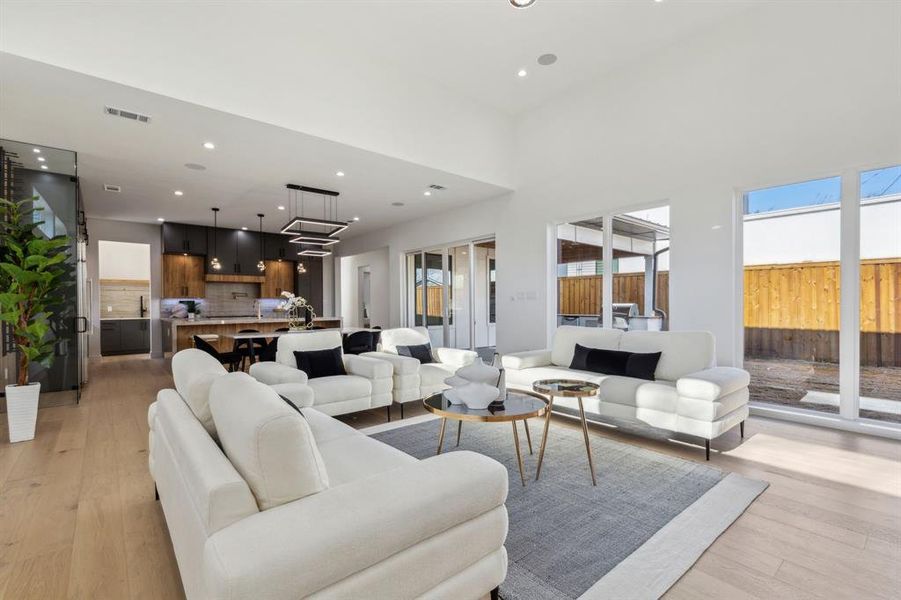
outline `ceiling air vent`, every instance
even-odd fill
[[[115,107],[105,106],[105,113],[112,116],[116,116],[127,119],[144,123],[149,123],[151,120],[151,116]]]
[[[447,189],[446,187],[441,185],[436,184],[432,184],[428,186],[430,190],[442,191]]]
[[[108,184],[104,184],[104,190],[108,192],[119,193],[120,193],[122,189],[121,186],[117,185]]]

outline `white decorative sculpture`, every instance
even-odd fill
[[[453,388],[445,392],[445,396],[451,404],[465,404],[467,408],[476,410],[485,409],[498,397],[498,389],[490,385],[482,383],[469,383],[462,386]]]
[[[471,409],[485,409],[498,398],[500,392],[497,387],[500,372],[497,368],[486,365],[480,359],[457,370],[454,376],[445,379],[445,383],[453,388],[445,392],[445,396],[451,404],[464,404]]]

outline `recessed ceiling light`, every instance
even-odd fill
[[[336,176],[340,177],[344,177],[345,175],[346,174],[342,171],[337,171],[336,174]]]
[[[401,207],[405,205],[403,202],[392,202],[391,205],[397,207]]]
[[[244,225],[241,229],[244,231],[246,231],[249,229],[245,226]]]
[[[424,194],[424,196],[431,196],[431,192],[429,191],[425,191]]]
[[[163,217],[159,217],[158,216],[157,221],[162,222],[166,221],[165,220]]]
[[[40,162],[45,162],[46,159],[44,157],[40,156],[38,156],[37,159]]]
[[[548,66],[552,65],[556,62],[558,58],[555,54],[551,53],[547,53],[539,56],[537,60],[538,64],[544,66]]]
[[[174,193],[174,195],[178,196],[182,196],[183,195],[183,191],[179,190],[175,190]]]
[[[517,72],[517,76],[521,78],[523,78],[527,76],[528,74],[526,70],[525,69],[521,69]]]
[[[276,208],[279,210],[285,210],[285,206],[281,205],[280,205]]]
[[[47,170],[48,168],[48,166],[46,165],[41,165],[41,169]]]
[[[356,222],[361,220],[360,219],[358,216],[354,216],[352,220]]]
[[[510,0],[511,5],[519,9],[527,8],[533,5],[536,0]]]
[[[33,148],[33,152],[36,153],[41,153],[41,150],[38,148]]]
[[[208,141],[203,143],[203,147],[206,149],[211,150],[216,148],[215,144],[211,142]]]

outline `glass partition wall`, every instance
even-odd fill
[[[406,304],[405,319],[408,326],[427,327],[433,347],[451,347],[476,350],[488,363],[492,359],[495,345],[495,277],[496,269],[494,240],[478,240],[456,245],[407,253],[406,259]]]
[[[69,236],[69,257],[62,265],[65,273],[61,304],[55,306],[47,337],[53,340],[54,359],[50,367],[32,362],[29,371],[30,382],[41,382],[40,407],[77,402],[81,384],[86,381],[88,309],[85,265],[87,237],[77,178],[77,154],[73,151],[8,140],[0,140],[0,197],[16,200],[33,199],[33,207],[40,212],[35,213],[36,232],[43,237]],[[17,351],[8,326],[2,326],[0,352],[0,373],[3,385],[15,382],[18,369]]]
[[[852,171],[828,178],[750,191],[743,194],[744,367],[751,373],[751,401],[763,409],[825,415],[880,426],[897,426],[901,421],[901,165],[858,172]]]

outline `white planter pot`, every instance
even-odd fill
[[[9,438],[11,443],[34,439],[40,388],[40,383],[32,383],[24,386],[14,385],[5,386],[9,434]]]

